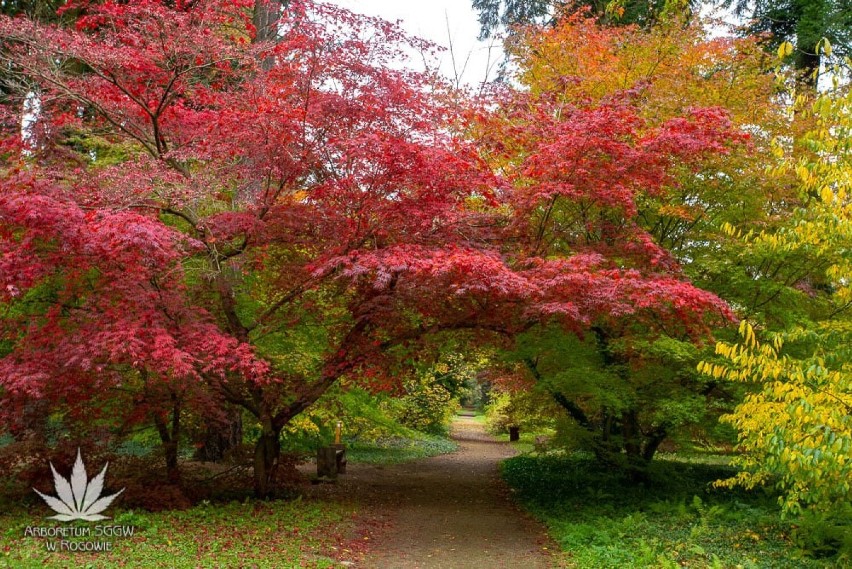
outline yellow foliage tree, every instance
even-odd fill
[[[741,485],[749,488],[766,483],[774,483],[782,490],[781,505],[786,513],[798,513],[808,509],[827,513],[852,503],[852,199],[852,95],[833,92],[817,97],[803,112],[810,114],[816,126],[801,142],[811,151],[785,165],[798,176],[801,198],[807,202],[780,231],[740,235],[754,249],[764,256],[797,254],[811,260],[814,265],[826,267],[822,281],[810,283],[809,295],[813,301],[809,320],[782,332],[757,331],[744,320],[739,329],[741,341],[737,344],[718,343],[715,349],[720,361],[699,363],[699,372],[753,385],[753,390],[733,413],[722,419],[738,429],[740,454],[735,461],[743,470],[733,478],[719,482],[723,486]]]

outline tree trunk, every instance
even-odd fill
[[[272,494],[280,456],[280,430],[267,426],[256,443],[254,459],[254,485],[256,498],[267,498]]]
[[[645,444],[645,447],[642,454],[644,460],[649,463],[652,461],[655,454],[660,445],[666,437],[665,435],[659,436],[653,435],[648,438]]]
[[[164,444],[164,450],[167,474],[167,478],[170,483],[180,484],[181,479],[180,471],[178,463],[178,446],[176,441],[173,440]]]
[[[262,433],[255,446],[254,467],[254,483],[256,496],[262,498],[268,497],[272,492],[278,467],[280,454],[280,433],[289,421],[318,400],[337,380],[348,368],[346,345],[350,345],[363,332],[367,325],[367,321],[361,318],[352,328],[344,339],[336,355],[325,364],[327,370],[318,381],[303,384],[292,391],[295,397],[289,404],[275,412],[275,397],[270,397],[261,385],[255,384],[249,387],[250,397],[240,397],[226,388],[224,395],[231,402],[242,406],[257,418],[262,428]]]
[[[594,432],[594,446],[593,451],[597,460],[602,463],[609,466],[617,466],[619,462],[619,456],[621,449],[616,438],[613,437],[617,428],[615,416],[611,414],[607,408],[602,408],[602,417],[597,432]]]
[[[195,460],[213,462],[219,462],[223,460],[227,452],[242,443],[243,439],[242,413],[239,407],[231,406],[227,412],[227,422],[211,421],[207,423],[204,437],[202,441],[202,446],[198,448],[194,456]]]
[[[508,430],[509,434],[509,441],[512,442],[519,441],[520,437],[519,433],[520,429],[518,426],[509,426]]]
[[[284,3],[279,0],[256,0],[253,11],[252,24],[254,25],[256,33],[254,40],[256,42],[274,41],[277,36],[277,29],[281,8]]]
[[[178,461],[178,444],[180,432],[180,419],[181,407],[180,402],[175,395],[172,395],[173,405],[171,411],[172,416],[171,421],[171,426],[158,412],[153,414],[154,423],[160,437],[164,454],[168,482],[180,485],[181,477]]]
[[[626,454],[626,468],[628,475],[633,482],[643,482],[647,480],[647,468],[648,464],[643,455],[642,442],[642,435],[638,420],[638,415],[636,411],[631,409],[622,413],[621,424],[622,443]]]

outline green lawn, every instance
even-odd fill
[[[453,452],[459,448],[457,444],[451,440],[444,437],[427,435],[418,438],[400,437],[386,437],[379,440],[367,443],[351,442],[347,443],[347,460],[354,462],[359,462],[375,464],[393,464]]]
[[[717,490],[707,486],[712,481],[729,475],[731,471],[724,466],[661,460],[655,464],[650,482],[640,485],[631,484],[610,469],[600,467],[588,459],[559,456],[519,456],[503,462],[502,473],[521,503],[548,526],[551,535],[564,551],[565,559],[570,567],[605,569],[629,567],[692,568],[790,568],[839,567],[843,565],[839,560],[804,558],[790,538],[796,527],[781,521],[774,497],[761,492],[750,493]]]
[[[339,567],[331,556],[338,544],[344,542],[353,518],[352,508],[334,503],[316,503],[297,500],[268,502],[250,501],[211,505],[203,504],[188,510],[156,513],[113,512],[113,519],[100,522],[74,522],[78,528],[111,525],[134,526],[133,537],[97,538],[96,541],[111,541],[113,550],[99,553],[51,552],[46,549],[46,541],[58,541],[62,538],[23,537],[27,526],[72,526],[44,518],[51,513],[41,506],[0,514],[0,567],[19,569],[54,567],[84,568],[151,567],[190,568],[207,567],[310,568]]]

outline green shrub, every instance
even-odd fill
[[[791,535],[794,541],[806,555],[817,558],[832,557],[836,556],[846,560],[852,560],[852,504],[838,504],[829,512],[821,512],[809,509],[794,518],[796,526]]]
[[[405,383],[405,394],[393,409],[393,415],[399,423],[409,428],[422,432],[437,435],[445,434],[449,422],[452,416],[459,408],[458,402],[443,385],[420,380],[415,380]]]
[[[549,395],[536,391],[525,391],[511,392],[492,390],[489,403],[484,408],[487,429],[493,434],[499,434],[507,432],[510,426],[518,426],[523,430],[536,431],[553,429],[555,423],[554,417],[559,416],[559,412]]]
[[[838,533],[825,535],[826,521],[816,520],[814,529],[800,521],[780,521],[776,494],[761,491],[722,490],[712,487],[712,481],[732,474],[733,469],[724,465],[686,462],[668,457],[658,459],[651,466],[648,480],[640,484],[631,483],[627,474],[599,465],[590,455],[578,453],[574,455],[519,456],[503,462],[501,472],[522,504],[546,523],[552,536],[570,558],[572,565],[599,569],[629,567],[669,567],[818,568],[841,567],[848,558],[841,550],[842,539]],[[804,550],[795,546],[808,539],[818,546],[835,539],[834,556],[814,559],[815,555],[832,555],[831,551]]]

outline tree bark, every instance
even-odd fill
[[[264,429],[255,446],[254,465],[254,487],[256,498],[269,498],[273,493],[280,456],[280,429],[276,430],[268,424]]]
[[[280,0],[255,0],[253,12],[252,23],[256,31],[254,42],[259,42],[274,41],[277,36],[277,27],[280,16],[280,12],[282,8],[282,4],[286,6],[287,2],[283,2]]]
[[[171,426],[163,416],[158,413],[153,413],[153,419],[157,430],[161,440],[164,456],[168,482],[176,484],[180,484],[181,480],[181,475],[178,460],[178,444],[180,433],[180,419],[181,407],[180,402],[175,395],[172,395]]]
[[[638,413],[633,409],[622,412],[621,423],[621,427],[622,445],[624,449],[626,457],[626,468],[628,475],[633,482],[643,482],[647,480],[647,462],[644,458],[642,444],[642,435],[638,419]]]
[[[654,456],[660,445],[668,436],[668,427],[666,424],[662,424],[654,429],[646,435],[646,440],[643,455],[644,460],[649,463],[652,461]]]
[[[243,436],[242,413],[240,408],[235,406],[228,406],[226,423],[212,420],[205,425],[205,432],[202,444],[197,450],[194,457],[196,461],[219,462],[223,460],[227,452],[243,442]]]

